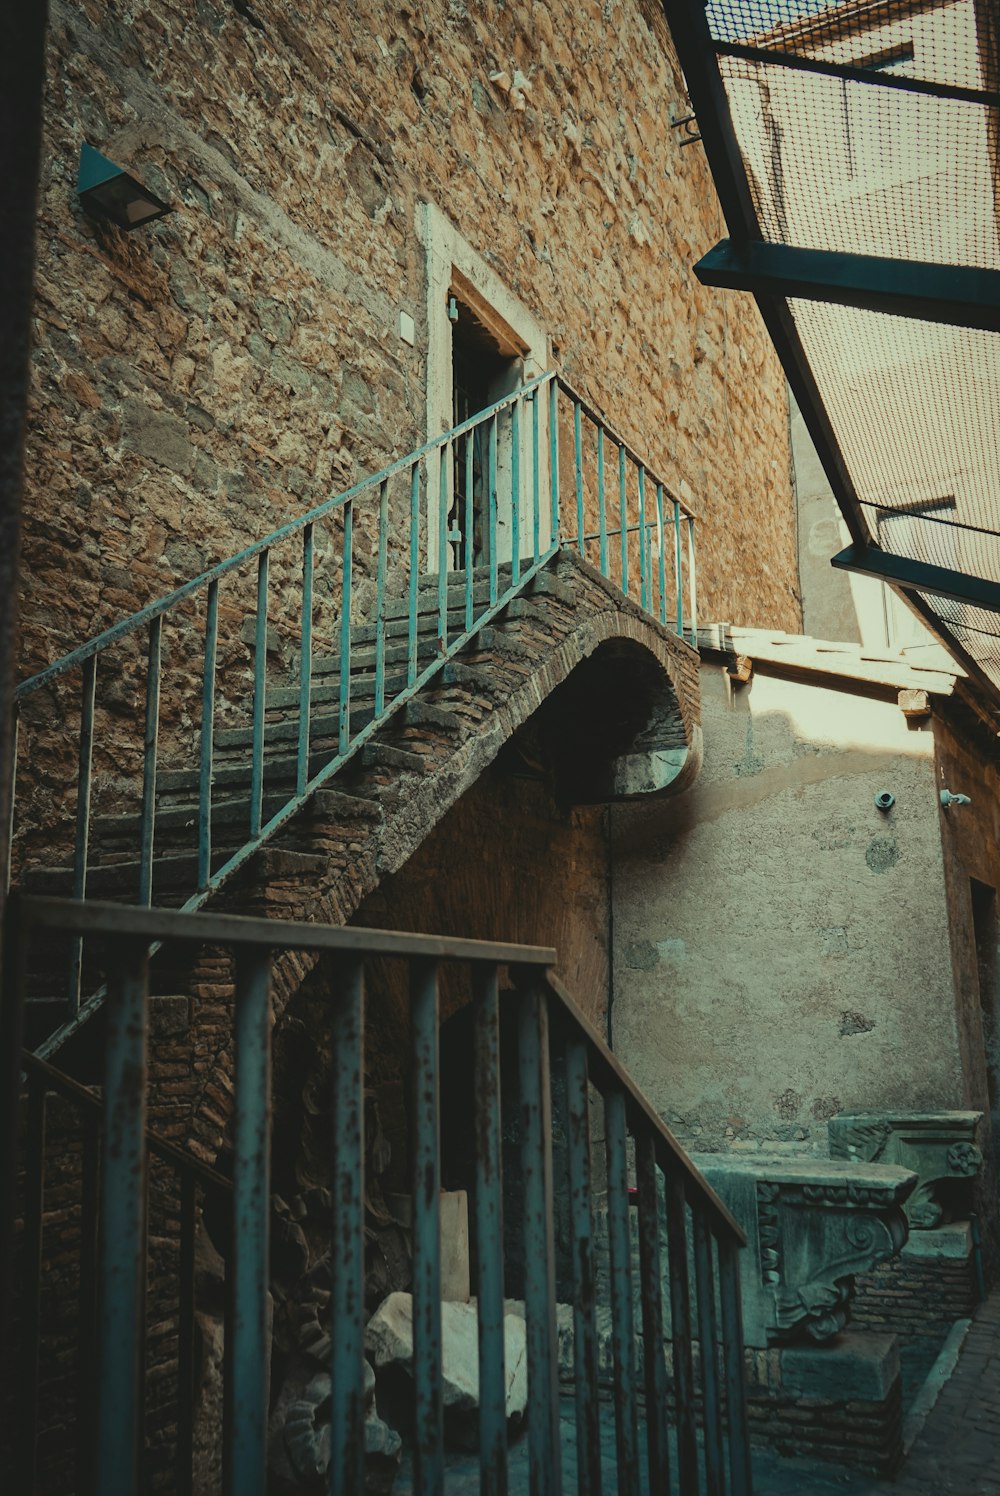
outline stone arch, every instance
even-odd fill
[[[579,803],[678,792],[692,782],[702,762],[697,651],[640,609],[573,552],[561,552],[538,580],[535,592],[516,600],[486,638],[472,644],[460,687],[444,677],[423,692],[434,702],[447,698],[452,713],[457,695],[492,702],[483,718],[464,717],[447,754],[435,758],[433,772],[418,775],[404,769],[383,801],[384,816],[363,835],[347,863],[331,862],[325,877],[304,879],[292,905],[283,891],[283,917],[309,922],[345,924],[384,877],[399,870],[443,816],[520,732],[541,732],[556,771],[567,764],[588,692],[600,688],[621,711],[601,713],[601,747],[568,787]],[[191,1148],[208,1161],[214,1160],[223,1145],[232,1094],[232,1044],[228,1034],[216,1051],[194,1110],[190,1135]],[[276,1024],[318,960],[309,952],[278,953],[273,967],[273,1003]],[[266,907],[266,874],[259,878]]]

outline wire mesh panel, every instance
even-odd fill
[[[995,331],[1000,301],[1000,58],[1000,11],[993,0],[709,0],[705,9],[676,0],[667,8],[738,257],[754,246],[762,252],[762,274],[733,282],[754,289],[856,545],[838,563],[880,575],[906,591],[996,707],[998,612],[989,610],[989,584],[1000,583],[1000,335]],[[905,316],[893,310],[893,262],[909,261]],[[807,281],[808,256],[823,255],[824,272]],[[961,286],[978,289],[962,303]]]

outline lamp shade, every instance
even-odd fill
[[[109,221],[127,231],[156,220],[173,209],[126,172],[84,142],[81,149],[77,188],[78,197],[85,212],[96,220]]]

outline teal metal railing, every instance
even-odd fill
[[[114,893],[146,906],[163,901],[162,878],[169,873],[172,900],[189,912],[199,908],[360,751],[387,718],[400,709],[549,563],[561,545],[573,547],[663,625],[696,639],[695,515],[590,403],[550,371],[97,635],[19,686],[20,766],[11,825],[13,861],[24,872],[43,863],[69,869],[49,890],[86,898],[98,869],[114,881]],[[71,1026],[79,1016],[84,983],[82,937],[76,936],[68,956],[66,1015]],[[66,759],[75,764],[75,784],[66,782]],[[229,844],[218,846],[222,818]]]
[[[440,1206],[442,1129],[439,979],[444,967],[456,973],[472,1007],[465,1054],[474,1155],[465,1162],[478,1341],[480,1491],[486,1496],[527,1489],[537,1496],[601,1496],[602,1487],[626,1496],[752,1496],[738,1261],[745,1239],[740,1227],[555,976],[551,949],[454,938],[13,895],[5,927],[4,1008],[12,1036],[18,1031],[30,945],[71,931],[94,942],[109,985],[101,1099],[29,1056],[27,1119],[21,1135],[11,1111],[0,1139],[0,1229],[14,1245],[14,1221],[21,1220],[13,1335],[0,1314],[0,1342],[17,1354],[15,1449],[9,1462],[19,1496],[40,1494],[38,1459],[46,1441],[38,1414],[40,1376],[77,1370],[76,1413],[64,1389],[55,1439],[76,1439],[78,1489],[123,1496],[154,1488],[143,1454],[159,1458],[157,1489],[172,1477],[162,1460],[173,1444],[173,1489],[191,1493],[196,1339],[195,1239],[198,1203],[210,1198],[226,1261],[223,1417],[215,1424],[216,1395],[199,1409],[200,1444],[221,1454],[226,1496],[265,1496],[269,1436],[281,1355],[269,1356],[272,966],[284,951],[319,952],[330,974],[326,1021],[330,1057],[329,1188],[336,1205],[323,1237],[311,1235],[313,1261],[329,1262],[326,1354],[329,1463],[310,1478],[333,1496],[362,1496],[365,1486],[366,1155],[365,1120],[366,985],[384,980],[384,963],[403,968],[408,993],[411,1114],[405,1140],[412,1191],[412,1397],[404,1424],[416,1496],[441,1496],[445,1488]],[[148,1130],[149,948],[154,941],[190,952],[206,944],[231,956],[234,1071],[231,1178],[226,1179]],[[505,1314],[512,1281],[524,1292],[528,1414],[526,1440],[508,1445]],[[145,1397],[147,1323],[175,1325],[176,1401],[172,1416],[160,1406],[150,1442]],[[75,1109],[84,1136],[78,1153],[62,1144],[51,1196],[45,1170],[57,1151],[46,1139],[47,1098],[54,1093]],[[79,1337],[65,1343],[73,1308],[62,1291],[79,1200]],[[158,1252],[147,1252],[151,1159],[173,1179],[155,1224]],[[607,1305],[597,1287],[598,1204],[606,1204],[610,1266]],[[153,1257],[170,1262],[176,1290],[146,1300]],[[639,1253],[632,1261],[629,1151],[633,1153]],[[17,1088],[21,1053],[13,1046],[1,1055],[5,1084]],[[592,1121],[603,1109],[604,1165],[595,1167]],[[610,1346],[599,1339],[598,1308],[610,1308]],[[613,1397],[602,1397],[610,1361]]]

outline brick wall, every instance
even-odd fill
[[[39,243],[37,333],[24,566],[23,671],[27,674],[111,621],[425,439],[425,262],[415,225],[420,200],[432,199],[547,329],[564,372],[700,507],[702,616],[794,628],[799,620],[783,381],[752,302],[699,288],[689,267],[724,231],[700,148],[681,150],[668,114],[681,100],[681,79],[657,5],[625,0],[610,9],[591,3],[388,6],[371,0],[345,7],[258,0],[250,7],[165,0],[131,6],[127,18],[98,0],[53,0]],[[97,231],[77,208],[74,186],[79,147],[85,138],[175,204],[172,216],[132,236]],[[399,311],[415,318],[415,347],[398,338]]]
[[[900,1336],[944,1336],[957,1319],[969,1317],[975,1309],[977,1297],[973,1260],[942,1260],[925,1263],[894,1257],[866,1275],[857,1279],[855,1296],[852,1302],[851,1319],[853,1327],[894,1333]]]

